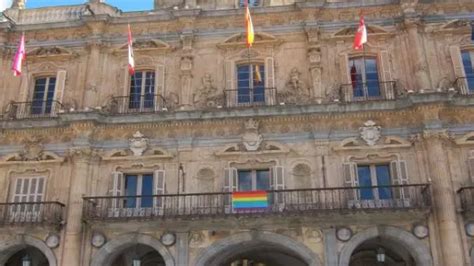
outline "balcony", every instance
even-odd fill
[[[17,225],[26,225],[30,224],[35,225],[47,225],[60,226],[63,222],[64,204],[57,202],[23,202],[19,203],[0,203],[0,226]]]
[[[226,107],[242,107],[265,106],[271,106],[277,104],[277,88],[242,88],[244,89],[230,90],[224,90],[224,95]]]
[[[4,118],[13,120],[39,118],[52,118],[57,117],[58,113],[63,107],[61,103],[53,100],[43,101],[19,102],[12,102],[8,105],[6,113],[4,114]]]
[[[158,94],[133,95],[113,97],[108,107],[111,114],[123,114],[146,113],[154,113],[168,110],[165,99],[162,95]]]
[[[431,194],[429,184],[415,184],[413,185],[381,186],[360,188],[323,188],[280,190],[267,191],[268,207],[256,210],[236,211],[231,207],[232,193],[226,192],[218,193],[184,194],[144,196],[98,197],[84,197],[84,218],[89,221],[120,221],[132,219],[190,219],[208,217],[221,217],[267,215],[312,215],[328,213],[340,213],[398,211],[429,211],[431,206]],[[388,198],[382,199],[361,199],[362,190],[373,190],[375,196],[379,190],[384,190],[384,195],[392,195]]]
[[[474,95],[474,76],[470,76],[472,77],[459,77],[455,79],[454,85],[459,93],[465,95]]]
[[[368,101],[387,100],[391,100],[395,99],[396,94],[398,90],[396,81],[386,81],[382,82],[372,82],[353,84],[345,84],[340,86],[340,90],[341,96],[344,102],[359,102]]]

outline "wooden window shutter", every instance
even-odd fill
[[[474,182],[474,150],[473,150],[471,152],[470,150],[470,155],[468,158],[469,176],[470,174],[471,181]]]
[[[382,83],[381,86],[382,92],[386,99],[394,99],[395,95],[394,86],[393,87],[391,83],[388,82],[392,81],[392,76],[390,64],[390,56],[388,52],[389,51],[381,51],[380,54],[380,58],[379,62],[380,68],[380,75]]]
[[[274,61],[273,57],[267,57],[265,60],[265,87],[268,88],[275,88],[275,76]]]
[[[273,190],[281,190],[285,188],[285,184],[284,167],[282,166],[274,166],[276,167],[272,167],[271,174],[271,182],[270,182],[272,191]]]
[[[407,185],[409,182],[408,174],[407,170],[406,161],[402,160],[395,160],[390,163],[390,169],[391,181],[393,185]],[[408,187],[396,187],[392,190],[394,194],[393,196],[398,199],[410,198]]]
[[[342,92],[343,94],[343,98],[345,102],[349,102],[352,101],[353,94],[352,87],[347,85],[351,84],[351,80],[349,68],[348,62],[349,64],[349,59],[347,54],[340,54],[339,57],[340,77],[340,85],[344,85],[346,86],[342,86],[343,90]]]
[[[237,191],[237,177],[238,179],[237,169],[235,168],[226,168],[225,171],[225,175],[224,186],[223,188],[224,192],[230,192]]]
[[[451,60],[452,61],[455,79],[462,77],[465,77],[464,65],[463,64],[461,56],[461,51],[459,46],[450,46],[449,48]],[[466,94],[468,93],[467,84],[463,84],[466,82],[462,80],[457,84],[459,87],[461,95],[462,94]]]
[[[164,201],[162,197],[155,196],[158,195],[164,195],[166,191],[166,180],[165,171],[163,170],[155,170],[154,173],[154,195],[155,193],[154,203],[155,207],[163,207],[164,203]]]
[[[124,187],[124,176],[122,172],[113,172],[112,175],[111,185],[111,189],[109,191],[112,197],[118,197],[122,196]],[[116,208],[120,208],[121,204],[120,203],[124,201],[122,200],[117,198],[113,198],[111,203],[111,207],[115,209]]]
[[[230,60],[226,60],[225,63],[225,86],[226,106],[227,106],[231,107],[237,105],[237,93],[235,90],[236,86],[235,81],[236,72],[234,62]]]
[[[65,88],[66,76],[66,71],[64,70],[59,70],[57,73],[56,79],[55,90],[54,100],[58,100],[56,101],[62,102]]]
[[[345,162],[347,163],[343,163],[343,172],[344,186],[347,187],[359,187],[359,182],[357,168],[357,164],[353,162]],[[352,189],[352,191],[349,190],[347,194],[350,200],[357,200],[361,197],[359,197],[360,191],[357,189]]]
[[[156,93],[155,100],[155,111],[160,111],[165,107],[163,104],[161,97],[165,97],[165,91],[166,93],[165,86],[165,78],[166,80],[165,66],[160,64],[156,66],[155,75],[155,95]]]

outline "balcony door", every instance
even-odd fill
[[[268,168],[263,170],[238,170],[238,191],[245,191],[266,190],[271,190],[270,183],[270,172]]]
[[[33,177],[31,178],[20,178],[16,179],[12,197],[12,203],[19,203],[13,205],[10,209],[10,222],[34,222],[40,220],[41,204],[35,204],[43,201],[44,193],[45,177]]]
[[[263,64],[244,64],[237,66],[237,101],[238,105],[243,105],[255,103],[261,104],[265,104],[265,68]]]
[[[381,90],[380,90],[378,73],[377,62],[376,58],[372,57],[358,57],[356,58],[352,58],[349,60],[350,74],[354,98],[374,98],[381,97]]]
[[[391,189],[389,187],[383,188],[365,188],[363,187],[384,186],[389,186],[392,184],[390,174],[390,169],[388,164],[384,164],[382,165],[358,165],[357,169],[358,173],[360,190],[360,198],[363,200],[381,199],[382,200],[387,199],[391,199],[392,197]]]
[[[30,112],[31,115],[43,115],[52,113],[55,92],[56,82],[56,77],[42,77],[35,80],[35,85],[33,93],[32,102]]]
[[[154,110],[155,104],[155,71],[138,71],[131,77],[130,82],[129,109],[132,110],[142,111],[150,109],[151,111]]]
[[[462,54],[462,60],[467,86],[467,90],[470,94],[474,93],[474,64],[473,66],[474,58],[474,51],[463,51]]]
[[[153,206],[153,192],[154,188],[153,183],[153,174],[143,174],[139,175],[125,175],[124,190],[125,196],[131,196],[124,199],[124,208],[149,208]]]

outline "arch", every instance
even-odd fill
[[[286,236],[285,236],[270,232],[258,231],[253,231],[251,232],[247,232],[236,234],[226,238],[217,241],[204,250],[197,259],[194,265],[199,266],[211,266],[214,259],[222,254],[222,253],[232,249],[237,246],[244,244],[259,243],[266,243],[271,244],[274,246],[281,247],[294,253],[297,255],[310,266],[318,266],[322,265],[318,255],[303,244],[296,241]]]
[[[42,252],[47,259],[50,266],[57,266],[57,261],[55,256],[52,250],[48,247],[46,245],[42,240],[29,236],[25,235],[21,235],[17,237],[18,238],[2,241],[0,243],[0,266],[4,266],[8,259],[12,256],[17,252],[25,248],[25,246],[30,246],[35,248]]]
[[[407,250],[414,259],[417,266],[432,266],[433,264],[431,254],[429,249],[425,244],[410,233],[398,228],[387,226],[380,226],[371,228],[357,234],[348,242],[344,245],[339,255],[339,266],[345,266],[349,265],[350,259],[355,249],[361,244],[366,241],[377,237],[381,237],[383,238],[405,246]]]
[[[94,256],[90,266],[103,266],[110,265],[115,257],[125,250],[138,244],[145,245],[151,247],[157,251],[162,257],[165,262],[165,266],[174,266],[175,264],[173,257],[165,246],[160,243],[160,241],[151,236],[143,234],[132,233],[128,233],[120,236],[110,241],[101,248]]]

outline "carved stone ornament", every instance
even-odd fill
[[[429,230],[427,226],[423,225],[417,225],[413,227],[413,233],[417,238],[421,239],[426,238],[429,234]]]
[[[346,227],[342,227],[342,228],[337,229],[336,234],[337,239],[339,239],[341,241],[345,242],[349,241],[352,237],[353,233],[351,229]]]
[[[206,73],[202,79],[202,83],[201,88],[198,89],[198,92],[193,95],[193,101],[196,106],[204,108],[207,107],[217,107],[223,105],[223,95],[219,94],[216,87],[213,83],[214,81],[210,73]]]
[[[101,233],[97,232],[94,232],[92,238],[91,237],[91,242],[92,246],[97,247],[95,248],[99,248],[101,247],[105,244],[106,240],[105,236]]]
[[[53,249],[59,246],[60,242],[60,238],[58,234],[52,233],[54,234],[49,234],[45,240],[46,245],[50,248],[54,248]]]
[[[470,237],[474,237],[474,223],[470,222],[471,223],[467,223],[465,226],[465,228],[466,234]]]
[[[142,156],[145,151],[148,147],[148,138],[147,138],[139,131],[137,131],[133,136],[133,138],[129,139],[129,147],[132,152],[134,156]]]
[[[368,120],[368,121],[364,123],[364,126],[359,128],[360,133],[360,137],[370,146],[374,146],[381,137],[381,127],[377,126],[375,122],[371,120]]]
[[[310,93],[308,89],[302,81],[301,78],[301,74],[297,68],[293,68],[289,74],[289,78],[287,82],[285,91],[279,95],[284,99],[286,103],[297,104],[304,104],[310,100]]]
[[[244,126],[246,131],[243,135],[242,138],[242,142],[247,151],[257,151],[260,147],[261,144],[263,140],[263,136],[259,133],[259,122],[253,119],[251,119],[246,122]]]
[[[24,143],[24,147],[22,151],[18,153],[12,154],[5,157],[5,161],[9,162],[26,161],[37,161],[56,160],[61,158],[53,153],[44,151],[44,147],[41,143],[41,139],[36,137],[31,137],[33,138],[27,139]]]

